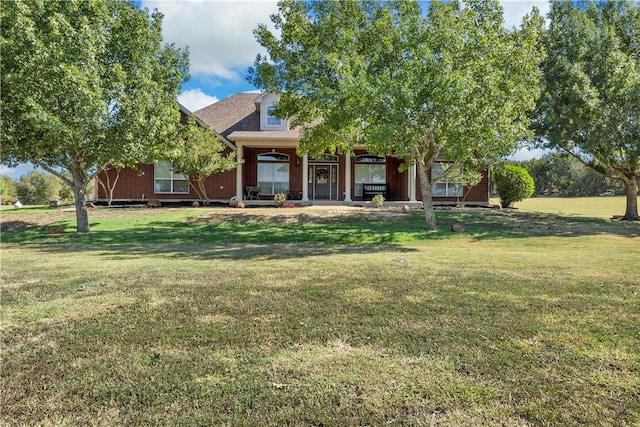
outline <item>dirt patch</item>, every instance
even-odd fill
[[[30,229],[37,228],[38,226],[37,224],[30,222],[23,221],[17,220],[12,221],[0,221],[0,233],[6,233],[22,231]]]
[[[58,222],[67,221],[73,221],[75,224],[76,216],[74,208],[62,207],[63,208],[33,211],[27,209],[16,211],[0,212],[0,230],[3,232],[13,232],[41,228]],[[158,209],[151,209],[144,207],[129,207],[125,208],[117,207],[97,207],[89,209],[89,220],[112,218],[134,218],[146,215],[157,215]],[[165,210],[176,209],[185,209],[183,208],[160,208]]]
[[[383,219],[404,218],[408,216],[408,212],[388,209],[365,210],[361,208],[333,209],[326,209],[303,208],[301,209],[279,209],[243,210],[222,210],[206,212],[196,218],[188,220],[189,223],[196,222],[202,222],[212,224],[227,222],[246,224],[283,224],[292,225],[313,223],[320,224],[328,224],[345,223],[352,219],[361,219],[366,214],[367,218],[372,221]]]

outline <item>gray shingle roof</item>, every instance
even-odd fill
[[[226,137],[234,131],[260,131],[260,115],[256,108],[254,100],[260,95],[255,93],[238,93],[218,102],[198,110],[194,114],[204,122],[210,126],[217,132]]]
[[[299,129],[284,130],[276,131],[272,130],[260,131],[260,113],[256,109],[255,100],[261,95],[254,93],[238,93],[216,103],[203,108],[195,112],[194,115],[210,126],[217,132],[230,140],[253,139],[267,139],[284,140],[299,139],[300,135]]]

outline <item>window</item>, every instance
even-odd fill
[[[279,193],[288,193],[289,189],[289,156],[284,154],[276,153],[267,153],[258,155],[258,184],[261,188],[260,194],[267,195],[273,195]]]
[[[338,156],[334,155],[327,154],[323,154],[318,157],[315,157],[309,156],[309,161],[312,162],[338,162]]]
[[[356,156],[355,173],[355,182],[354,195],[359,196],[363,196],[363,183],[369,183],[382,184],[386,183],[386,161],[384,157],[369,155]]]
[[[432,196],[449,197],[463,196],[463,187],[451,175],[450,176],[438,182],[432,183]],[[440,177],[451,165],[447,163],[435,163],[431,169],[431,178],[433,182]]]
[[[279,117],[274,116],[275,108],[277,107],[273,106],[269,106],[267,109],[266,120],[266,125],[269,126],[282,126],[282,119],[278,118]]]
[[[187,178],[183,175],[174,172],[171,163],[167,161],[154,164],[154,193],[179,193],[184,194],[189,193],[189,187]]]

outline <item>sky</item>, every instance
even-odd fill
[[[194,111],[239,92],[255,90],[246,80],[247,69],[252,65],[257,54],[265,51],[254,39],[253,30],[261,23],[271,26],[270,15],[277,12],[277,2],[262,0],[247,1],[193,0],[182,1],[172,0],[149,1],[143,0],[141,5],[151,10],[157,9],[164,14],[163,33],[165,41],[180,47],[188,46],[190,53],[190,65],[191,79],[183,86],[179,101],[190,110]],[[545,16],[549,8],[548,0],[502,0],[505,13],[505,25],[509,28],[519,25],[523,15],[531,11],[534,4]]]
[[[273,28],[269,17],[277,11],[277,2],[265,0],[152,0],[142,0],[138,2],[142,8],[156,9],[165,15],[162,26],[164,41],[180,47],[188,47],[190,55],[190,69],[191,79],[183,85],[177,101],[193,112],[239,92],[256,91],[246,80],[247,70],[253,63],[257,54],[265,52],[253,37],[253,30],[262,22]],[[546,15],[549,9],[548,0],[501,0],[504,10],[505,26],[509,28],[519,25],[523,16],[535,6],[539,9],[542,15]],[[0,175],[7,175],[16,179],[34,169],[28,164],[12,168],[0,165]],[[541,151],[520,150],[512,159],[522,160],[543,155]]]

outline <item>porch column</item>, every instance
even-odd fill
[[[409,201],[416,202],[416,197],[417,193],[416,188],[417,168],[415,161],[410,167],[408,171],[408,177],[409,181],[408,185],[409,195]]]
[[[345,156],[345,195],[344,202],[352,202],[351,195],[351,189],[352,181],[351,176],[352,172],[351,159],[351,155],[347,153]]]
[[[302,182],[303,180],[302,187],[302,202],[307,202],[309,201],[308,194],[308,154],[304,154],[303,156],[302,169],[303,167],[302,174]]]
[[[243,175],[242,171],[243,171],[242,165],[243,155],[243,145],[237,145],[237,159],[238,165],[236,168],[236,199],[239,201],[243,200]]]

